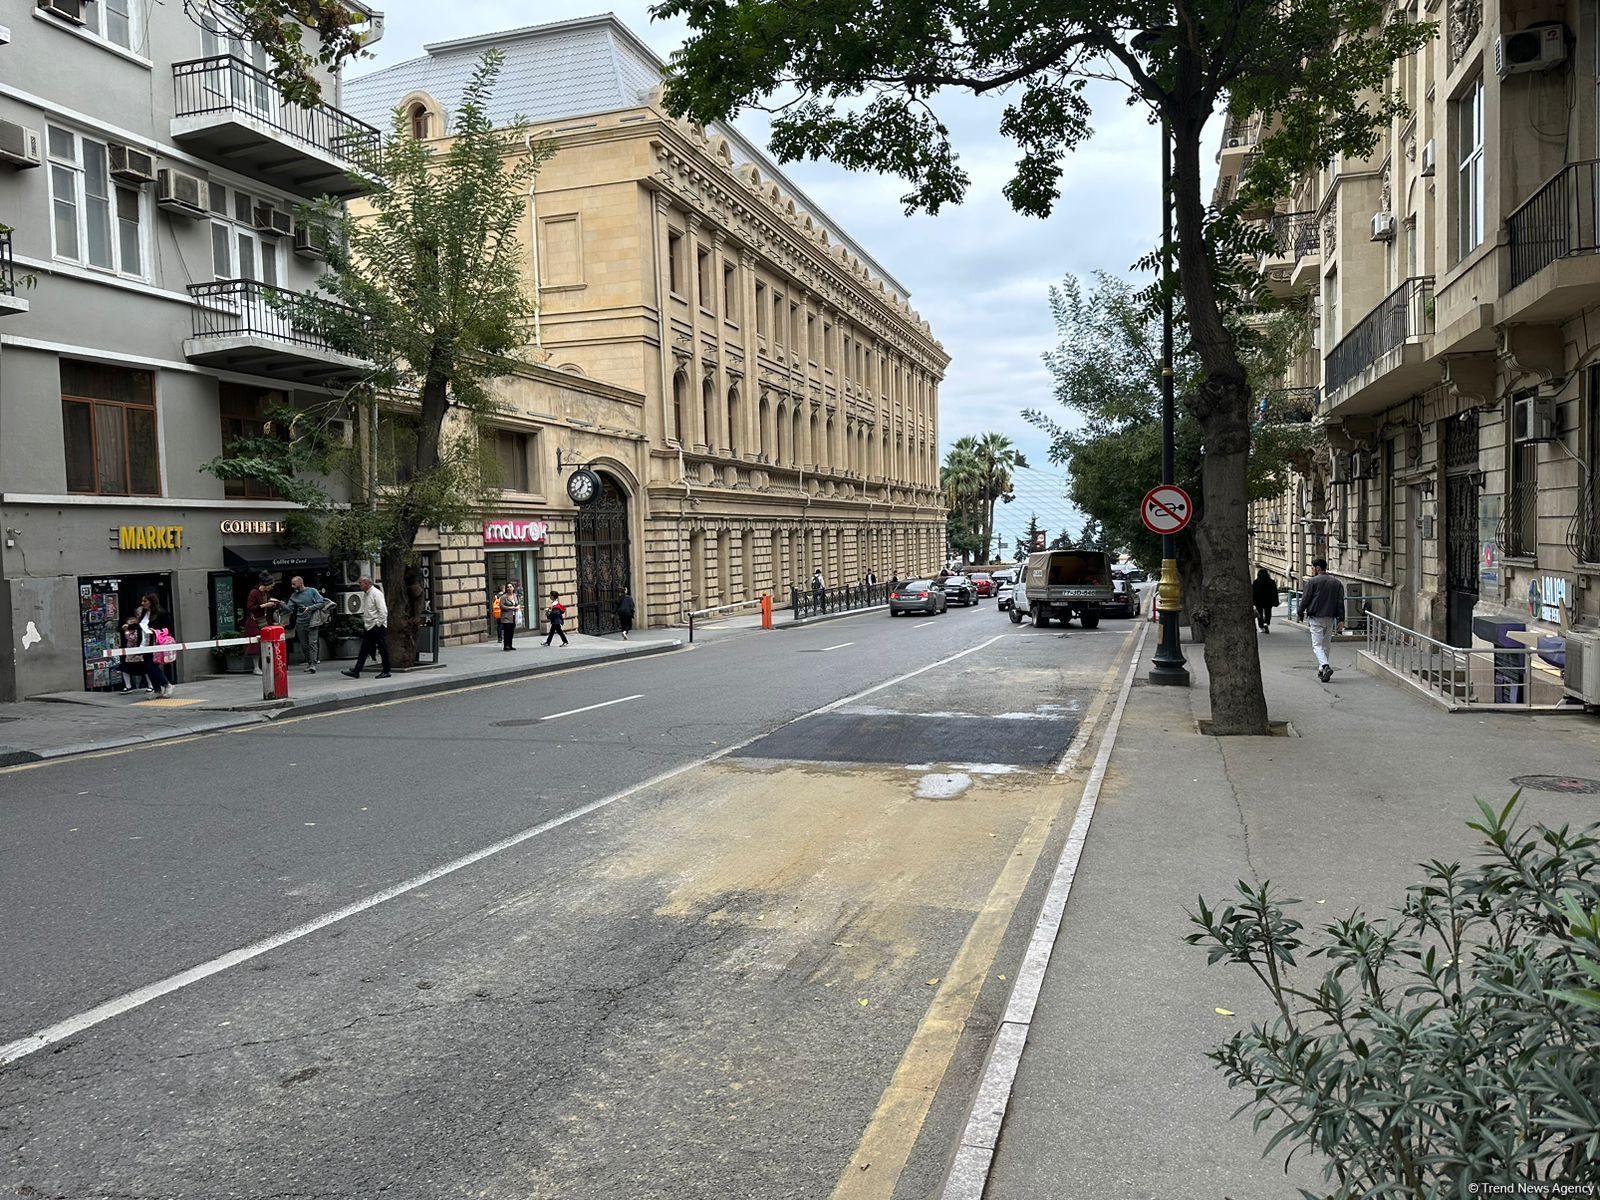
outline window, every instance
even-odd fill
[[[273,436],[286,437],[288,430],[268,428],[267,414],[272,408],[287,403],[283,393],[222,381],[219,385],[219,405],[223,454],[224,459],[235,457],[238,452],[234,445],[241,439]],[[224,479],[224,493],[228,498],[251,499],[280,499],[279,493],[268,485],[253,479]]]
[[[144,197],[141,189],[116,183],[110,176],[107,144],[56,126],[49,126],[47,138],[50,162],[50,183],[55,257],[131,277],[144,278]]]
[[[767,337],[769,326],[766,294],[767,290],[764,284],[758,281],[755,286],[755,301],[757,328],[758,336]]]
[[[671,436],[675,438],[681,447],[688,444],[685,437],[684,410],[685,398],[688,392],[688,381],[684,372],[680,371],[673,376],[673,426]]]
[[[800,339],[799,304],[790,303],[789,310],[788,344],[792,352],[798,354],[804,349]]]
[[[408,114],[411,136],[417,141],[426,140],[431,136],[431,114],[423,103],[417,102],[412,105]]]
[[[683,235],[677,231],[668,230],[669,288],[672,293],[679,296],[683,296],[685,265],[683,261],[684,248]]]
[[[714,300],[714,294],[712,280],[712,255],[709,249],[702,247],[697,250],[697,302],[701,308],[711,310]]]
[[[816,319],[814,314],[808,313],[806,317],[806,336],[805,340],[806,354],[808,361],[815,363],[818,359],[816,340]]]
[[[785,311],[784,296],[774,293],[772,307],[772,336],[775,344],[783,344],[785,339],[784,319]]]
[[[1510,455],[1508,489],[1505,518],[1506,554],[1514,557],[1537,558],[1538,524],[1538,489],[1537,476],[1539,443],[1512,441]],[[1517,401],[1537,395],[1533,392],[1514,393],[1507,403],[1507,422],[1513,417]]]
[[[1336,346],[1340,340],[1340,281],[1338,271],[1329,271],[1326,277],[1324,291],[1326,302],[1323,308],[1323,319],[1325,331],[1323,343],[1326,348],[1330,349]]]
[[[736,266],[725,262],[723,270],[723,317],[730,322],[737,322],[739,313],[737,271]]]
[[[415,478],[419,436],[419,422],[415,415],[402,412],[386,411],[378,415],[378,456],[376,476],[381,485],[401,485],[409,483]]]
[[[207,71],[202,86],[226,104],[246,109],[270,119],[276,118],[276,96],[270,85],[265,48],[245,39],[207,25],[202,27],[202,47],[205,58],[227,57],[236,61],[222,63],[213,71]]]
[[[532,491],[533,473],[531,469],[534,436],[526,432],[510,430],[496,430],[493,435],[493,446],[499,470],[499,479],[502,490],[525,493]]]
[[[79,6],[79,14],[82,20],[82,28],[102,40],[129,50],[135,50],[137,7],[132,0],[93,0]]]
[[[1464,257],[1484,241],[1484,176],[1483,171],[1484,127],[1484,83],[1479,77],[1453,106],[1457,139],[1457,236],[1458,258]]]
[[[256,204],[266,202],[239,189],[230,189],[214,182],[210,186],[210,194],[213,273],[215,279],[246,279],[277,286],[282,278],[280,267],[280,249],[277,239],[256,233],[254,217]]]
[[[825,323],[823,329],[823,360],[825,367],[831,370],[833,366],[833,325]]]
[[[113,495],[160,495],[160,483],[153,373],[62,359],[60,373],[68,491],[75,493]]]

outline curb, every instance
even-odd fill
[[[883,604],[840,612],[826,614],[788,621],[781,624],[775,623],[773,631],[780,631],[806,627],[874,612],[887,611],[888,605]]]

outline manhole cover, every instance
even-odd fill
[[[534,718],[530,719],[519,719],[496,721],[490,723],[491,727],[498,727],[502,728],[515,727],[524,727],[537,725],[541,723],[542,718]]]
[[[1509,781],[1518,787],[1550,792],[1568,794],[1600,794],[1600,780],[1576,777],[1553,775],[1525,775],[1513,778]]]

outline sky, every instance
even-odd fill
[[[1056,341],[1047,290],[1069,272],[1082,276],[1098,269],[1126,276],[1159,235],[1159,138],[1140,108],[1129,107],[1122,90],[1103,84],[1093,93],[1097,135],[1070,158],[1055,212],[1043,220],[1015,214],[1002,194],[1018,153],[996,130],[1007,97],[945,96],[935,105],[973,182],[964,203],[935,215],[905,215],[899,198],[907,188],[896,178],[847,171],[827,162],[785,164],[783,171],[909,290],[913,307],[927,320],[952,360],[940,392],[940,456],[958,436],[1001,432],[1019,446],[1031,466],[1018,501],[997,511],[997,527],[1008,535],[1025,529],[1031,504],[1053,535],[1062,523],[1082,524],[1063,499],[1066,475],[1048,462],[1048,439],[1019,415],[1032,406],[1064,416],[1040,356]],[[532,5],[511,0],[377,0],[385,15],[385,33],[372,58],[350,65],[351,77],[422,55],[426,43],[612,11],[664,59],[681,44],[688,30],[680,23],[652,22],[645,0],[540,0]],[[766,147],[765,124],[755,112],[733,122],[752,140]]]

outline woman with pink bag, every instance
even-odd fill
[[[158,598],[154,593],[147,593],[142,599],[138,615],[138,625],[141,647],[152,647],[171,639],[167,629],[169,622],[164,618]],[[163,668],[175,660],[176,651],[148,653],[142,656],[146,664],[146,679],[157,696],[171,696],[173,688]],[[158,633],[168,635],[165,639],[158,637]]]

